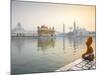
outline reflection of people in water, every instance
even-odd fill
[[[87,50],[82,56],[82,58],[86,60],[93,61],[94,58],[93,49],[91,45],[93,41],[91,36],[89,37],[88,38],[86,42]]]

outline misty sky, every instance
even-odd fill
[[[37,30],[37,26],[40,26],[44,24],[50,27],[54,26],[56,30],[57,31],[63,32],[62,31],[62,27],[64,23],[66,26],[65,28],[66,32],[70,30],[67,29],[72,26],[73,26],[74,21],[76,22],[77,26],[84,28],[90,31],[95,31],[95,6],[90,6],[74,5],[61,4],[41,3],[32,2],[16,1],[12,1],[12,28],[13,28],[18,24],[16,23],[20,22],[24,29],[28,30],[32,30],[36,31]]]

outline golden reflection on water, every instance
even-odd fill
[[[44,50],[48,48],[52,48],[50,47],[54,48],[55,44],[55,38],[47,38],[49,37],[43,38],[44,37],[39,37],[38,40],[37,44],[38,42],[38,48],[41,48],[41,50]]]

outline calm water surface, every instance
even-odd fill
[[[85,42],[87,38],[85,37],[76,38],[66,37],[47,38],[47,37],[42,38],[41,36],[41,38],[33,37],[12,37],[11,40],[11,70],[12,74],[26,74],[30,73],[45,72],[52,72],[58,69],[63,66],[68,64],[80,58],[82,53],[86,50]],[[93,42],[92,46],[95,51],[95,38],[93,38]]]

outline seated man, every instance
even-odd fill
[[[93,49],[91,45],[93,40],[92,39],[91,35],[87,40],[86,44],[87,48],[87,50],[83,55],[82,53],[82,58],[86,60],[93,61],[94,59]]]

